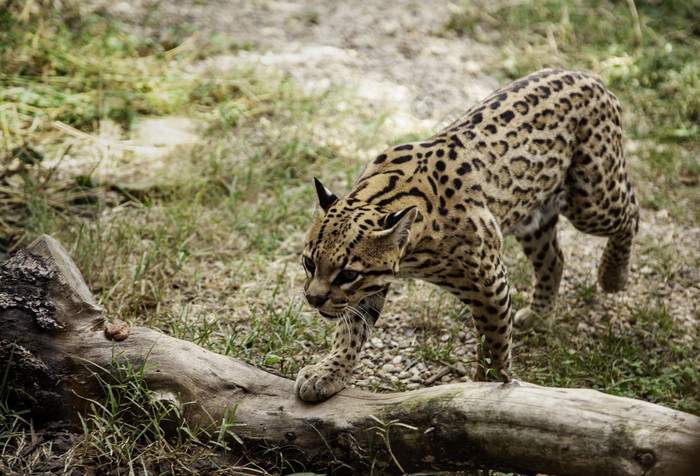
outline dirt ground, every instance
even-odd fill
[[[360,104],[366,115],[387,116],[383,126],[395,137],[413,133],[428,135],[486,95],[503,81],[491,73],[494,62],[508,61],[487,45],[444,31],[444,25],[458,6],[445,0],[427,2],[372,0],[360,2],[311,1],[292,1],[188,0],[176,2],[122,1],[91,0],[84,7],[105,12],[154,37],[165,27],[195,27],[195,41],[206,41],[211,32],[224,33],[243,48],[233,54],[204,59],[200,67],[213,73],[253,63],[259,68],[281,71],[292,76],[301,88],[317,92],[339,85],[355,92],[355,104]],[[685,329],[687,339],[697,335],[700,316],[700,273],[697,262],[700,251],[700,227],[676,224],[665,210],[655,211],[644,209],[642,215],[631,281],[626,292],[614,295],[599,293],[586,310],[579,312],[580,323],[578,329],[583,334],[610,321],[629,328],[632,318],[628,308],[641,303],[662,301],[669,315]],[[356,371],[355,384],[370,386],[386,378],[403,380],[411,388],[421,385],[425,376],[416,376],[423,371],[436,376],[440,369],[415,366],[415,370],[400,372],[396,367],[396,350],[411,338],[411,328],[405,324],[406,288],[400,288],[392,296],[389,306],[366,350],[363,366]],[[560,237],[566,260],[559,311],[564,312],[577,305],[576,288],[583,278],[593,283],[604,241],[577,232],[563,219]],[[666,263],[659,263],[657,257],[645,254],[644,249],[650,245],[667,249]],[[359,160],[367,160],[388,144],[365,147]],[[454,350],[467,356],[473,355],[474,341],[462,340],[466,348]],[[440,381],[466,379],[460,372],[448,372]],[[630,143],[627,158],[632,163],[637,159]],[[328,134],[343,134],[338,130],[327,130]],[[651,184],[635,184],[640,189]]]

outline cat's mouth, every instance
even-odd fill
[[[328,319],[333,320],[337,319],[342,315],[342,311],[341,313],[334,314],[330,314],[319,310],[318,312],[324,317]]]

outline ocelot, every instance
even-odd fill
[[[465,115],[426,141],[397,145],[380,154],[368,164],[350,192],[340,199],[315,179],[317,205],[301,259],[307,275],[304,290],[307,301],[325,317],[337,321],[331,353],[321,361],[301,370],[296,381],[296,394],[305,401],[324,400],[342,389],[357,360],[359,352],[381,312],[389,286],[396,277],[421,278],[448,290],[469,307],[480,342],[475,380],[484,380],[487,363],[504,382],[509,379],[513,323],[527,327],[555,307],[564,262],[557,239],[556,226],[561,213],[581,232],[608,238],[598,269],[598,282],[605,292],[619,291],[628,280],[632,242],[638,226],[638,205],[625,171],[619,102],[596,75],[584,72],[544,70],[507,84],[467,111]],[[503,235],[514,234],[534,266],[536,282],[531,304],[512,315],[507,271],[501,257]]]

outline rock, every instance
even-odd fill
[[[383,365],[381,369],[382,372],[386,374],[394,373],[398,372],[398,369],[392,364],[388,363],[384,365]]]
[[[371,345],[375,348],[378,349],[382,349],[386,346],[385,345],[382,339],[378,337],[372,337],[370,340]]]

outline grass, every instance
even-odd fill
[[[236,435],[235,407],[229,414],[224,416],[220,424],[192,427],[181,422],[180,417],[181,407],[187,406],[187,402],[173,402],[158,395],[149,389],[143,376],[145,371],[157,365],[148,363],[147,358],[137,363],[128,362],[116,355],[108,368],[99,368],[86,362],[99,383],[103,393],[101,398],[85,398],[89,405],[89,410],[80,419],[84,437],[73,450],[72,455],[80,465],[95,468],[98,472],[133,473],[142,471],[147,473],[155,468],[160,472],[175,474],[199,474],[203,469],[213,473],[237,470],[222,462],[217,462],[217,458],[224,458],[231,450],[230,444],[242,444],[242,439]],[[253,468],[244,468],[251,474]]]
[[[590,330],[590,335],[583,339],[579,335],[581,331],[576,329],[576,322],[558,322],[556,328],[551,328],[544,332],[531,332],[521,336],[522,347],[518,350],[521,361],[521,367],[525,380],[543,385],[563,387],[584,387],[597,389],[616,395],[647,400],[656,403],[674,402],[674,407],[687,412],[699,414],[700,407],[697,396],[700,385],[700,375],[692,345],[675,333],[673,320],[663,306],[650,301],[629,309],[635,323],[625,332],[619,332],[609,323],[601,324],[599,328]]]
[[[12,388],[8,379],[14,358],[15,348],[13,344],[7,356],[7,361],[0,382],[0,430],[0,458],[4,458],[15,449],[15,440],[22,437],[26,428],[29,426],[30,411],[27,409],[21,409],[15,408],[12,402],[17,402],[23,395],[18,395],[16,390]]]
[[[107,316],[158,329],[211,350],[272,368],[291,377],[330,347],[332,327],[306,307],[299,292],[303,273],[297,259],[313,205],[312,176],[328,177],[329,186],[348,189],[363,166],[366,150],[418,136],[387,137],[381,130],[383,118],[367,117],[349,92],[335,89],[305,94],[289,76],[248,66],[215,74],[199,61],[243,48],[232,40],[216,37],[207,46],[197,42],[192,27],[163,31],[158,40],[132,33],[110,17],[81,13],[69,1],[60,13],[43,0],[34,2],[43,8],[23,17],[19,3],[0,0],[0,51],[0,257],[28,244],[39,233],[51,233],[68,249]],[[696,226],[700,219],[700,195],[697,191],[699,136],[698,12],[683,5],[669,9],[666,2],[637,2],[635,14],[626,2],[465,2],[444,29],[498,46],[494,73],[507,79],[546,65],[596,70],[624,103],[629,165],[643,208],[667,211],[678,226]],[[519,334],[514,369],[519,378],[546,385],[594,388],[699,414],[698,337],[684,337],[685,332],[663,301],[663,284],[680,286],[685,266],[698,266],[698,258],[683,252],[681,244],[644,238],[638,242],[638,270],[649,285],[648,301],[622,302],[599,294],[590,275],[579,274],[564,284],[558,324]],[[74,448],[68,452],[45,442],[31,459],[22,453],[32,439],[31,417],[7,405],[11,390],[2,378],[0,389],[0,467],[28,473],[68,460],[86,467],[113,472],[218,470],[225,467],[226,441],[235,441],[235,412],[216,429],[178,428],[174,440],[160,433],[177,410],[157,404],[142,378],[147,363],[131,365],[115,360],[112,379],[103,378],[104,399],[94,399]],[[445,292],[411,283],[406,286],[408,299],[387,306],[415,331],[415,342],[405,352],[428,367],[470,363],[453,353],[472,337],[464,309]],[[143,120],[165,115],[191,118],[201,139],[195,147],[181,146],[162,159],[142,163],[144,152],[127,148]],[[513,239],[505,244],[516,308],[525,305],[533,273]],[[303,471],[294,448],[269,448],[266,472]],[[109,123],[120,132],[104,146],[94,140]],[[92,154],[102,158],[75,171],[65,166]],[[584,313],[604,313],[596,326],[580,327]],[[403,385],[389,380],[377,383],[376,388],[403,390]],[[323,20],[309,10],[301,19],[311,24]],[[248,472],[265,472],[253,461],[247,461]]]

